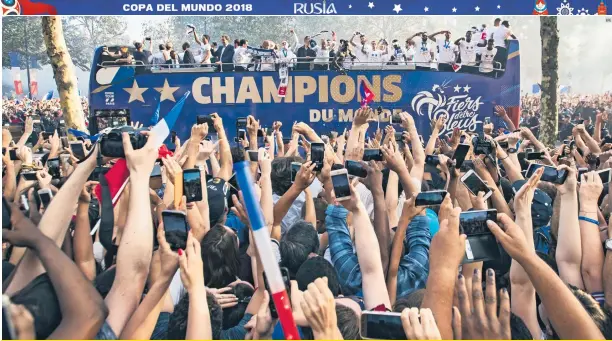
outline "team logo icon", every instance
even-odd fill
[[[534,8],[532,14],[535,15],[548,15],[548,9],[545,0],[537,0],[534,6]]]
[[[2,14],[5,15],[56,15],[57,13],[55,6],[46,3],[38,2],[34,2],[30,0],[0,0],[2,8]]]

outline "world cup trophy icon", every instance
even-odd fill
[[[604,1],[605,0],[601,0],[599,5],[598,7],[597,14],[600,15],[607,15],[607,7]]]
[[[545,0],[537,0],[534,6],[534,8],[532,14],[535,15],[547,15],[549,14]]]
[[[18,1],[19,0],[0,0],[1,2],[2,10],[2,14],[5,15],[19,15],[21,12],[21,7]]]

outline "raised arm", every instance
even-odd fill
[[[85,185],[79,197],[78,202],[75,228],[73,238],[74,261],[89,281],[93,281],[96,276],[96,263],[93,252],[93,242],[90,234],[91,230],[89,219],[89,210],[91,198],[91,188],[99,183],[96,181],[88,181]]]
[[[261,172],[259,180],[259,185],[261,189],[261,196],[260,201],[265,222],[267,227],[272,227],[274,222],[274,213],[273,194],[271,180],[271,160],[268,153],[264,148],[260,148],[258,152],[259,167]]]
[[[424,152],[426,156],[427,155],[431,155],[434,153],[436,144],[440,130],[443,128],[446,121],[446,117],[445,115],[441,115],[435,122],[429,139]]]
[[[226,135],[221,117],[215,113],[211,115],[216,132],[217,130],[219,141],[220,167],[218,177],[228,182],[232,175],[233,171],[233,161],[229,141]]]
[[[17,141],[16,146],[19,148],[23,146],[25,146],[25,144],[29,138],[33,131],[33,121],[32,117],[27,117],[25,121],[24,131],[18,142]]]
[[[606,253],[604,265],[604,275],[603,279],[604,289],[604,294],[607,308],[612,310],[612,250],[607,249]],[[608,225],[607,234],[608,240],[612,240],[612,219]]]
[[[509,131],[516,131],[516,125],[515,127],[514,123],[509,117],[504,107],[496,104],[495,109],[495,114],[504,121]]]
[[[582,249],[581,273],[586,291],[591,294],[603,292],[603,272],[605,255],[601,243],[598,219],[598,200],[603,189],[603,185],[601,179],[598,174],[594,172],[583,174],[581,185],[579,191],[580,216],[579,224],[580,238]]]
[[[591,137],[591,136],[586,130],[584,126],[585,125],[579,125],[574,129],[577,129],[582,139],[585,143],[591,152],[592,153],[597,154],[601,153],[601,150],[597,141]]]
[[[280,226],[283,219],[289,210],[293,203],[298,197],[314,180],[315,176],[314,169],[316,165],[309,161],[302,165],[296,176],[295,182],[292,185],[287,191],[277,202],[274,206],[274,226]]]
[[[415,125],[414,118],[409,114],[405,112],[400,113],[402,123],[402,127],[408,131],[410,135],[412,143],[412,152],[414,160],[414,165],[410,172],[411,177],[416,181],[421,182],[423,177],[425,161],[425,153],[423,147],[419,142],[418,132]],[[404,186],[403,182],[401,186]]]

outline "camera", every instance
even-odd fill
[[[102,155],[108,157],[119,157],[124,158],[125,154],[123,146],[122,132],[128,132],[132,147],[134,150],[143,148],[142,147],[146,144],[148,137],[139,132],[147,130],[145,129],[135,129],[129,126],[125,126],[120,128],[114,128],[107,133],[102,135],[100,139],[100,150]]]
[[[474,154],[477,155],[487,155],[492,154],[495,149],[495,147],[492,141],[487,140],[482,136],[477,135],[473,137],[472,142],[472,143],[474,147]]]

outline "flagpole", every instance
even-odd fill
[[[32,99],[32,95],[31,88],[30,80],[29,49],[27,23],[27,18],[28,17],[24,18],[24,26],[23,24],[24,34],[25,45],[26,63],[27,79],[28,85],[28,95],[27,95],[29,99]]]

